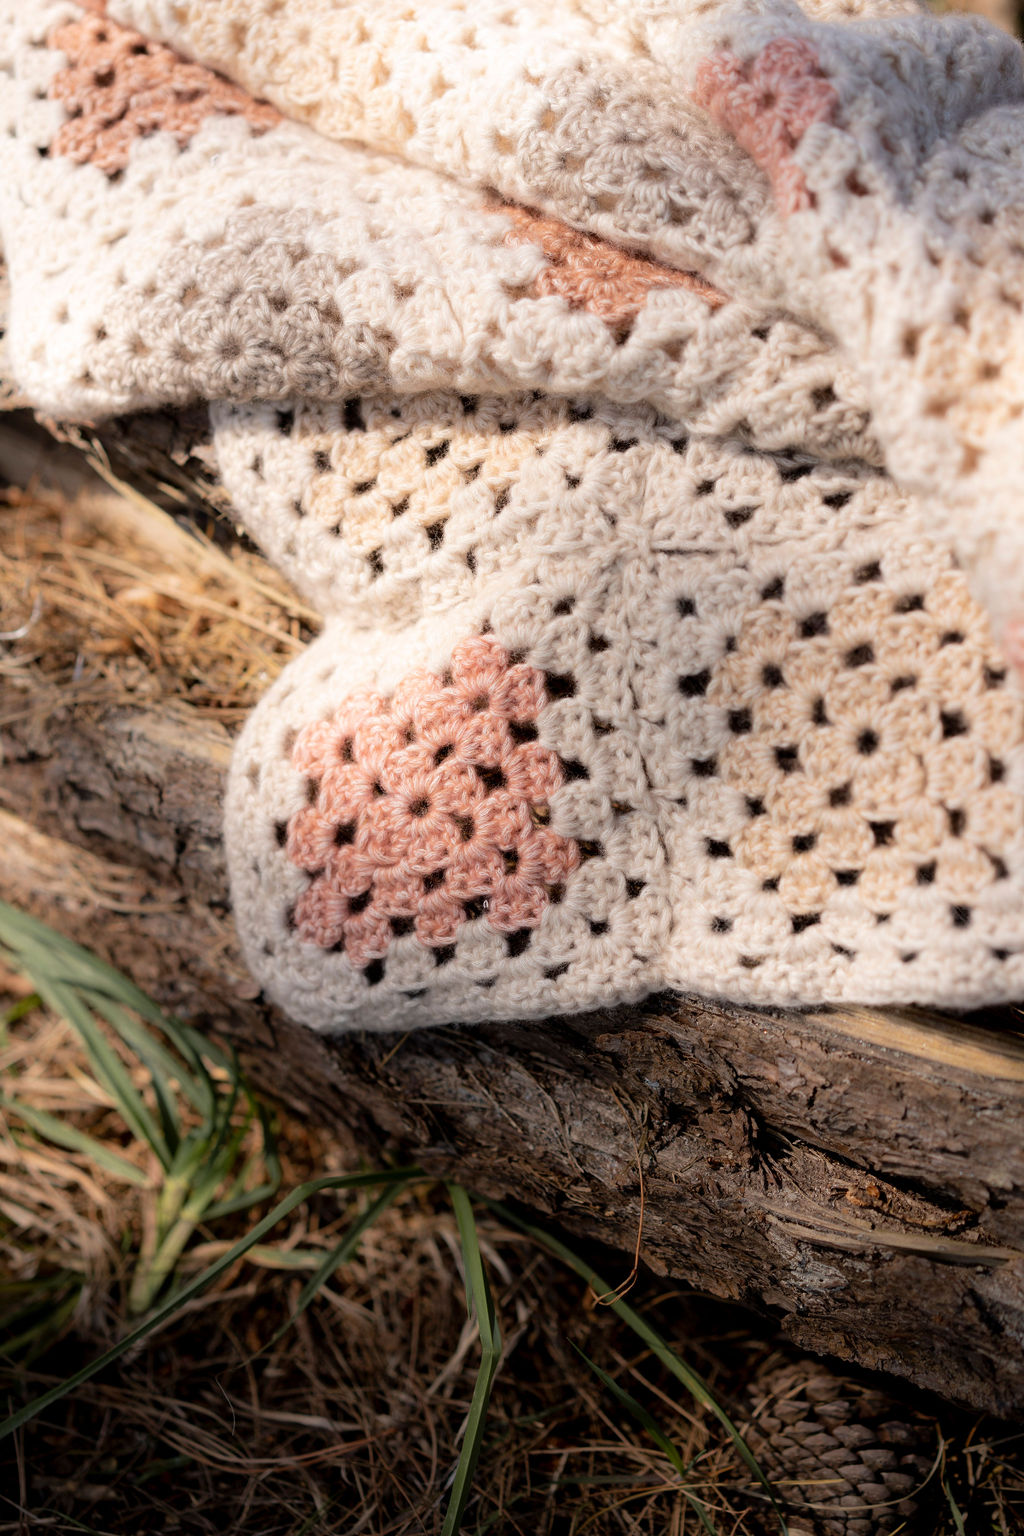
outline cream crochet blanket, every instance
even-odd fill
[[[1015,670],[1024,655],[1024,59],[1017,44],[981,21],[933,17],[903,4],[765,3],[730,9],[683,0],[0,0],[0,232],[12,282],[11,362],[20,387],[42,410],[79,419],[208,400],[221,475],[250,534],[325,616],[324,632],[272,687],[238,740],[224,821],[235,908],[247,960],[269,996],[316,1027],[402,1028],[433,1022],[547,1014],[629,999],[666,985],[762,1003],[914,1001],[962,1006],[1024,996],[1024,708]]]

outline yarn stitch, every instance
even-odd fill
[[[41,409],[72,420],[207,401],[220,475],[248,532],[324,618],[324,630],[274,684],[237,739],[224,816],[232,899],[247,961],[269,998],[317,1029],[372,1028],[533,1016],[633,999],[666,985],[755,1003],[992,1003],[1024,993],[1024,554],[1017,508],[1024,401],[1024,76],[1018,47],[986,25],[894,3],[718,6],[709,0],[435,0],[413,7],[397,0],[44,0],[0,0],[0,231],[12,292],[7,354],[17,385]]]

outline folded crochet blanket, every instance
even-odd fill
[[[1015,505],[1024,473],[1024,62],[1018,45],[986,24],[894,3],[718,6],[701,0],[0,0],[0,231],[11,280],[10,360],[20,388],[44,410],[77,419],[208,400],[220,471],[245,527],[326,618],[322,634],[269,691],[237,742],[224,822],[235,910],[246,957],[268,995],[309,1025],[382,1029],[569,1011],[673,986],[759,1003],[915,1001],[964,1006],[1024,995],[1024,520]]]

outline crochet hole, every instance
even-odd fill
[[[787,745],[775,747],[775,756],[777,765],[782,773],[786,774],[796,771],[799,766],[797,745]]]
[[[531,930],[523,928],[506,935],[505,941],[506,951],[509,957],[515,958],[521,955],[530,947],[532,936]]]
[[[816,833],[811,832],[794,836],[791,841],[792,850],[796,853],[804,853],[809,852],[815,848],[818,838]]]
[[[864,642],[848,650],[844,657],[844,664],[851,669],[855,669],[875,661],[875,655],[873,647],[870,642]]]
[[[848,782],[830,790],[828,798],[830,807],[841,807],[849,805],[852,800],[852,784]]]
[[[857,869],[845,869],[835,871],[835,877],[838,885],[842,887],[851,887],[857,884],[860,878],[861,871]]]
[[[724,520],[730,528],[736,529],[746,524],[753,516],[757,507],[742,507],[729,510],[724,513]]]
[[[858,585],[863,585],[881,579],[882,572],[880,563],[876,560],[859,567],[853,574],[853,582]]]
[[[821,913],[816,912],[803,914],[793,914],[791,918],[792,930],[794,934],[799,934],[820,923]]]
[[[679,693],[685,697],[700,697],[705,694],[711,680],[709,671],[705,669],[698,673],[679,677],[677,681]]]
[[[934,883],[936,877],[937,865],[935,861],[931,861],[918,867],[915,878],[918,885],[928,885]]]
[[[959,837],[962,833],[966,823],[966,814],[963,810],[959,809],[949,809],[948,814],[951,834],[955,837]]]
[[[866,756],[874,754],[880,744],[879,736],[873,729],[867,728],[857,736],[856,747],[859,754]]]
[[[546,690],[549,698],[554,700],[575,697],[577,690],[576,680],[571,675],[546,673],[545,676]]]
[[[776,577],[761,590],[760,597],[765,601],[772,601],[781,599],[783,597],[785,588],[785,581],[784,576],[780,575]]]
[[[731,732],[738,735],[747,734],[752,730],[752,711],[747,707],[736,710],[730,711],[728,715],[728,725]]]
[[[948,739],[967,734],[969,730],[969,726],[962,712],[958,711],[940,711],[940,719],[943,737]]]
[[[715,859],[724,858],[729,858],[733,856],[733,850],[728,842],[716,839],[705,839],[705,850],[708,856]]]
[[[891,821],[868,821],[875,845],[883,847],[891,845],[895,828],[895,823]]]
[[[345,822],[340,824],[336,827],[333,840],[335,845],[340,847],[352,844],[354,841],[356,828],[354,822]]]
[[[962,905],[956,905],[950,909],[953,926],[957,928],[964,928],[970,926],[972,919],[972,912],[970,908]]]

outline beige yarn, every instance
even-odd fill
[[[207,399],[224,484],[252,536],[327,619],[323,634],[266,695],[239,739],[224,821],[236,914],[249,964],[270,997],[315,1028],[383,1028],[569,1011],[675,986],[760,1003],[916,1001],[968,1007],[1024,992],[1024,718],[1018,681],[993,643],[978,593],[1011,635],[1020,562],[1010,496],[1019,444],[1015,340],[1020,73],[1017,49],[985,27],[891,6],[836,23],[777,5],[730,13],[673,0],[398,5],[255,0],[112,0],[108,7],[0,1],[0,228],[12,280],[11,361],[21,387],[47,411],[81,417]]]

